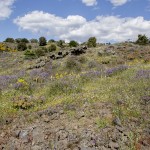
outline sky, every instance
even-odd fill
[[[67,41],[74,40],[81,42],[87,41],[89,37],[96,37],[98,42],[120,42],[128,40],[136,40],[138,34],[146,34],[146,36],[150,37],[150,0],[0,0],[0,41],[4,41],[7,37],[18,38],[27,38],[29,39],[34,38],[38,39],[40,36],[44,36],[48,40],[52,39],[57,40],[63,40]]]

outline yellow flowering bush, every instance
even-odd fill
[[[26,79],[20,79],[22,78],[18,79],[17,83],[14,85],[14,88],[17,90],[19,90],[23,92],[28,92],[26,93],[31,92],[31,88],[29,84],[28,85],[27,81],[24,80]]]
[[[6,51],[11,52],[15,52],[18,51],[7,46],[3,43],[0,43],[0,51]]]

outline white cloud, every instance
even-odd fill
[[[109,0],[115,7],[118,6],[120,6],[125,4],[130,0]]]
[[[66,18],[64,18],[40,11],[34,11],[30,13],[29,13],[22,17],[19,17],[14,20],[14,23],[18,25],[20,29],[25,30],[47,36],[53,37],[59,39],[63,39],[67,41],[72,40],[76,40],[80,42],[86,41],[90,36],[95,36],[98,40],[100,42],[117,41],[115,42],[123,41],[129,39],[136,39],[138,34],[145,34],[150,37],[150,21],[148,20],[144,20],[144,18],[139,16],[140,17],[132,18],[122,18],[118,16],[97,16],[94,20],[88,21],[83,17],[78,15],[74,16],[69,16]]]
[[[6,19],[7,18],[11,15],[12,11],[12,6],[15,1],[16,0],[0,0],[0,20]]]
[[[82,4],[83,3],[87,6],[92,6],[97,5],[97,0],[82,0]]]

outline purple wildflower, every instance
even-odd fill
[[[144,78],[145,79],[149,79],[150,77],[150,70],[141,70],[137,71],[137,72],[135,77],[138,79]]]
[[[118,66],[120,67],[111,68],[107,70],[106,69],[106,73],[105,71],[107,77],[110,76],[111,76],[117,73],[125,70],[128,69],[128,66],[122,65]]]

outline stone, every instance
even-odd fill
[[[39,127],[38,127],[34,129],[32,133],[32,138],[33,138],[32,143],[33,147],[35,145],[41,144],[39,143],[44,143],[45,139],[45,135],[43,129],[42,129]]]
[[[78,113],[77,111],[76,118],[79,119],[83,117],[85,117],[85,113],[83,111],[79,111]]]
[[[19,138],[19,135],[21,131],[19,130],[17,130],[12,133],[13,137],[18,138]]]
[[[50,117],[46,115],[42,115],[43,121],[47,123],[49,123],[51,119],[50,118]]]
[[[6,140],[5,142],[4,138],[0,137],[0,145],[5,144],[6,144]]]
[[[32,147],[31,150],[42,150],[42,148],[40,146],[36,145]]]
[[[113,121],[113,124],[119,126],[121,126],[121,119],[120,121],[119,117],[115,117]]]
[[[62,52],[58,52],[58,55],[62,55]]]
[[[24,130],[22,131],[21,131],[19,135],[19,140],[20,138],[23,142],[24,143],[28,143],[29,141],[29,131],[28,130]]]
[[[63,140],[68,137],[68,132],[65,130],[61,130],[56,133],[58,140]]]
[[[114,149],[119,149],[119,144],[111,141],[108,146],[109,148]]]

